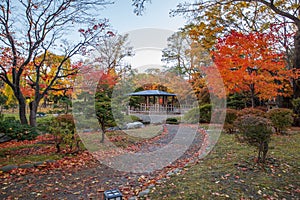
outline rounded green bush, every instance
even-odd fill
[[[269,118],[277,133],[285,133],[286,129],[290,127],[292,127],[291,126],[293,122],[293,111],[289,109],[281,108],[276,108],[278,109],[274,109],[270,110],[267,114],[268,119]]]
[[[270,141],[271,137],[272,132],[273,134],[271,123],[268,119],[258,116],[256,116],[252,114],[248,114],[238,118],[235,122],[235,126],[238,130],[239,134],[238,133],[237,137],[239,141],[244,142],[252,146],[254,146],[258,148],[258,162],[265,162],[266,157],[268,150],[268,145]]]
[[[173,118],[167,118],[166,121],[167,124],[179,124],[179,122],[177,118],[171,117]]]

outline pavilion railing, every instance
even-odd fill
[[[164,113],[179,114],[183,114],[194,107],[195,106],[189,105],[180,105],[180,108],[179,106],[169,105],[165,105],[155,104],[151,105],[142,104],[141,103],[139,107],[132,107],[128,108],[129,113]]]

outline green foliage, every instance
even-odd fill
[[[236,109],[240,110],[241,109],[245,108],[245,97],[243,95],[236,93],[235,94],[229,95],[229,97],[227,99],[227,108]]]
[[[142,121],[140,118],[134,115],[129,115],[130,118],[133,122],[138,121]]]
[[[0,113],[2,113],[2,106],[5,106],[6,102],[7,102],[8,98],[3,92],[0,92]]]
[[[288,109],[280,108],[277,109],[273,109],[271,110],[267,113],[267,117],[269,118],[273,125],[277,133],[284,133],[289,126],[290,128],[293,122],[293,114],[292,110]]]
[[[112,107],[111,98],[107,96],[103,91],[103,93],[97,92],[96,95],[95,105],[96,115],[101,126],[103,126],[104,129],[109,126],[115,126],[116,124],[114,120],[113,112],[112,111]]]
[[[64,109],[63,109],[65,114],[67,114],[70,110],[68,109],[72,106],[72,102],[69,97],[65,96],[61,96],[63,97],[60,97],[59,102],[62,106],[63,104]]]
[[[258,116],[251,114],[247,114],[237,119],[234,123],[240,133],[237,136],[239,140],[239,141],[244,142],[252,146],[254,146],[258,148],[258,162],[265,162],[266,157],[268,150],[268,145],[270,141],[272,132],[272,128],[271,124],[268,119]]]
[[[211,118],[211,111],[212,105],[210,104],[207,104],[203,105],[198,108],[197,107],[190,110],[185,114],[183,118],[186,122],[191,123],[209,123]]]
[[[52,123],[54,119],[54,117],[50,116],[49,117],[47,116],[45,117],[37,118],[37,127],[36,127],[38,131],[40,131],[42,133],[48,133],[49,131],[49,127],[53,126],[52,125]]]
[[[80,146],[79,145],[80,141],[79,137],[75,133],[75,125],[74,121],[73,116],[69,114],[64,114],[66,115],[61,115],[57,117],[52,120],[52,124],[49,129],[50,133],[54,134],[55,139],[55,143],[57,151],[58,152],[62,151],[61,150],[61,145],[63,144],[69,146],[71,152],[72,151],[74,146],[76,147],[76,151],[79,151]]]
[[[3,133],[13,139],[22,140],[31,140],[35,139],[38,134],[35,128],[30,126],[26,124],[21,124],[20,121],[15,119],[15,117],[5,117],[2,115],[0,115],[0,132]]]
[[[209,123],[211,118],[211,113],[212,105],[210,104],[206,104],[204,105],[199,107],[200,115],[200,119],[199,119],[200,121],[198,122],[203,123]]]

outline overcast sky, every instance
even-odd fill
[[[131,0],[116,0],[115,4],[109,5],[103,10],[99,11],[99,14],[103,17],[108,18],[112,28],[121,34],[124,33],[129,33],[131,43],[135,50],[135,56],[126,61],[135,68],[143,69],[142,72],[147,68],[156,68],[162,65],[161,58],[161,50],[166,47],[167,39],[173,32],[177,31],[184,26],[185,19],[182,16],[170,17],[169,13],[171,9],[175,9],[178,4],[184,0],[152,0],[152,3],[145,4],[146,8],[142,16],[137,16],[133,13],[134,8],[131,4]]]

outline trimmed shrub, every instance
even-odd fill
[[[242,116],[235,121],[235,126],[238,130],[239,134],[238,133],[237,137],[239,141],[244,142],[252,146],[256,146],[258,150],[258,154],[257,161],[260,162],[264,163],[265,161],[268,150],[268,145],[270,141],[272,132],[272,128],[271,123],[268,119],[250,114]]]
[[[238,112],[238,116],[242,116],[251,114],[252,115],[263,117],[265,117],[265,114],[267,114],[263,111],[259,109],[253,108],[245,108],[243,109]]]
[[[179,124],[179,122],[177,118],[171,117],[173,118],[167,118],[166,121],[167,124]]]
[[[276,108],[278,109],[273,109],[268,112],[267,115],[268,118],[272,123],[277,133],[285,133],[286,129],[292,125],[293,121],[293,114],[292,110],[283,108]]]

